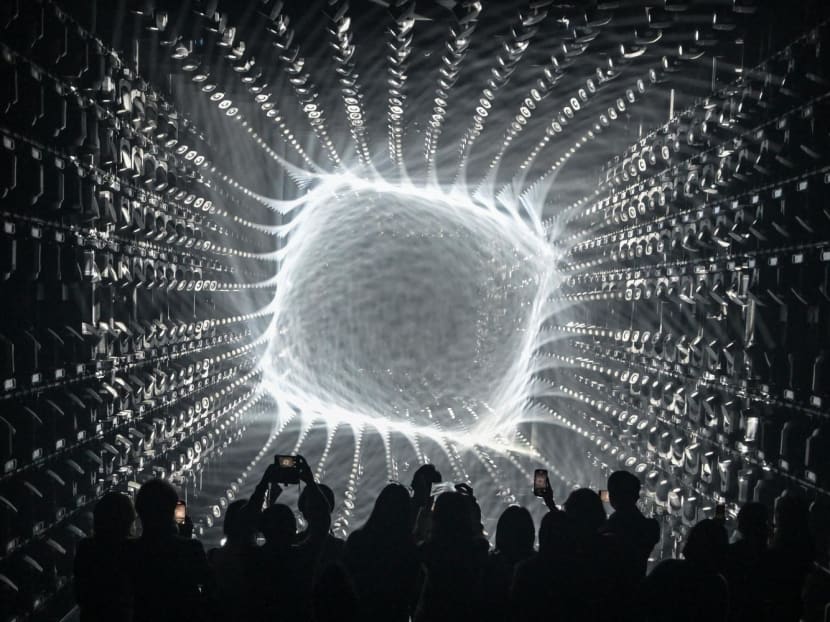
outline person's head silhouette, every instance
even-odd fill
[[[252,545],[255,541],[255,531],[254,527],[251,523],[250,515],[246,510],[248,501],[243,499],[232,502],[227,508],[223,524],[223,532],[227,539],[227,544],[238,546]]]
[[[445,492],[438,496],[435,502],[433,513],[431,539],[442,542],[456,544],[471,540],[474,532],[471,517],[469,497],[457,492]]]
[[[125,494],[111,492],[104,495],[97,503],[93,511],[93,526],[95,538],[100,540],[111,541],[123,540],[132,535],[136,514],[132,501]]]
[[[320,483],[317,487],[319,492],[311,489],[307,485],[303,490],[298,500],[298,507],[311,532],[320,533],[327,532],[331,524],[331,516],[334,506],[334,492],[327,486]]]
[[[594,490],[586,488],[581,488],[570,493],[564,505],[565,512],[574,519],[575,523],[584,531],[593,533],[600,529],[606,520],[606,516],[602,501],[599,496]]]
[[[175,509],[178,501],[178,495],[175,489],[166,481],[159,479],[153,479],[142,485],[136,497],[135,507],[141,522],[143,534],[170,534],[176,531],[174,516]]]
[[[788,535],[802,532],[808,525],[809,508],[805,498],[799,493],[791,491],[787,491],[776,500],[774,511],[774,527],[776,534],[781,534]]]
[[[774,529],[772,543],[773,547],[779,549],[787,549],[805,558],[811,557],[815,551],[810,528],[809,513],[809,507],[805,497],[801,492],[794,490],[788,490],[776,500],[774,511]]]
[[[376,500],[372,511],[366,523],[365,528],[379,535],[392,537],[407,536],[411,533],[409,513],[410,496],[407,490],[403,485],[396,483],[389,483],[381,492]]]
[[[764,504],[756,502],[749,502],[742,506],[737,515],[737,528],[743,540],[760,545],[765,545],[769,536],[769,531],[768,510]]]
[[[710,572],[720,572],[725,564],[728,548],[728,535],[721,521],[710,519],[704,519],[693,526],[688,535],[683,551],[685,559]]]
[[[283,547],[289,546],[294,540],[296,536],[296,519],[292,510],[287,506],[283,504],[275,504],[263,510],[260,520],[260,529],[267,543],[272,546]]]
[[[520,506],[515,505],[507,507],[501,515],[497,523],[495,540],[496,550],[503,554],[512,561],[518,561],[532,555],[535,534],[533,520],[528,510]]]
[[[558,557],[571,557],[576,554],[578,535],[573,523],[573,519],[564,512],[553,511],[546,514],[542,520],[539,531],[539,551],[541,556],[547,559],[552,559]]]
[[[421,506],[426,504],[430,497],[432,484],[441,482],[441,475],[434,465],[430,464],[424,464],[415,471],[411,482],[411,486],[413,493],[413,499]]]
[[[616,471],[609,476],[607,484],[610,505],[616,510],[634,509],[638,500],[641,486],[640,481],[636,476],[627,471]]]

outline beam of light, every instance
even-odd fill
[[[404,174],[404,160],[403,141],[405,129],[404,120],[406,105],[407,68],[412,51],[413,30],[415,23],[415,0],[404,0],[390,5],[388,10],[394,21],[388,31],[388,47],[390,51],[387,57],[388,86],[387,107],[387,146],[390,160],[400,173]]]
[[[335,70],[340,76],[339,80],[342,99],[350,128],[350,132],[357,148],[357,155],[362,165],[367,166],[371,164],[371,155],[368,140],[368,128],[363,101],[363,95],[354,61],[355,45],[352,40],[351,18],[349,14],[349,0],[332,0],[329,4],[329,18],[332,26],[329,30],[332,46],[336,50],[334,61],[337,66]]]
[[[482,2],[469,2],[460,7],[464,10],[456,13],[455,24],[450,28],[445,47],[449,52],[442,57],[442,64],[439,70],[438,85],[434,93],[433,102],[434,106],[425,135],[425,158],[427,162],[428,174],[431,179],[435,177],[435,160],[438,149],[437,145],[443,130],[443,125],[447,115],[448,101],[450,94],[459,76],[465,58],[469,49],[470,41],[476,30],[479,15],[482,10]]]
[[[331,139],[327,128],[325,112],[318,101],[319,95],[317,89],[305,67],[306,61],[302,55],[300,46],[295,40],[295,32],[291,24],[291,20],[283,10],[285,3],[275,3],[268,15],[268,21],[263,29],[270,35],[271,44],[277,52],[277,58],[289,77],[288,81],[296,97],[302,111],[328,157],[337,169],[341,166],[341,159]]]
[[[468,160],[474,144],[483,132],[495,100],[502,89],[510,80],[539,30],[539,26],[547,17],[552,2],[546,1],[531,2],[519,13],[516,25],[512,28],[509,40],[505,40],[496,61],[490,70],[490,77],[481,92],[475,110],[472,123],[466,131],[459,144],[459,159],[456,183],[462,182],[465,174]]]

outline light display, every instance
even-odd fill
[[[533,468],[548,468],[559,498],[575,485],[600,488],[609,472],[624,467],[642,478],[645,509],[662,520],[663,536],[656,557],[670,556],[693,524],[725,503],[729,522],[743,502],[754,499],[770,505],[788,487],[816,499],[830,488],[828,437],[830,221],[824,198],[830,177],[828,14],[822,3],[680,0],[633,2],[322,0],[307,3],[135,0],[108,3],[9,0],[0,7],[0,293],[3,301],[0,437],[0,620],[47,619],[66,609],[73,547],[89,530],[89,510],[106,490],[133,492],[150,477],[166,477],[179,486],[206,542],[217,542],[224,511],[277,453],[301,453],[337,496],[334,529],[343,536],[365,519],[375,495],[388,479],[407,481],[420,463],[435,462],[445,478],[473,485],[488,533],[506,504],[521,502],[539,518],[544,508],[530,493]]]

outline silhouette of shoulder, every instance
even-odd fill
[[[87,537],[78,543],[74,564],[74,587],[77,604],[81,607],[81,620],[123,619],[123,616],[130,616],[133,605],[133,592],[128,571],[129,566],[123,558],[127,542],[110,542],[102,543]]]

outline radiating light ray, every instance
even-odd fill
[[[345,536],[351,529],[351,520],[356,508],[357,493],[362,474],[361,465],[361,447],[365,429],[363,425],[358,425],[357,427],[353,426],[354,436],[354,451],[351,469],[344,495],[343,507],[338,516],[333,520],[332,527],[332,531],[337,535],[341,535]]]
[[[355,45],[352,40],[351,19],[349,15],[349,0],[332,0],[329,4],[329,18],[331,22],[329,33],[335,53],[336,73],[341,76],[339,81],[343,104],[350,128],[350,132],[357,148],[358,157],[362,165],[369,166],[372,160],[368,140],[368,128],[363,101],[363,94],[354,62]]]
[[[449,97],[459,75],[477,25],[478,17],[482,10],[482,2],[467,0],[456,7],[454,12],[456,19],[455,24],[451,26],[445,46],[448,51],[442,58],[442,65],[439,69],[438,85],[433,96],[433,111],[426,131],[424,148],[429,180],[435,180],[435,161],[438,145],[447,113]]]
[[[555,8],[560,16],[560,23],[564,22],[565,35],[562,42],[551,56],[550,61],[541,71],[541,76],[527,92],[522,100],[518,111],[505,131],[501,146],[491,160],[483,180],[473,195],[492,193],[492,189],[499,166],[506,152],[527,126],[539,104],[548,97],[564,76],[571,63],[570,58],[584,52],[590,43],[599,33],[601,26],[596,29],[584,27],[591,35],[576,36],[575,26],[566,18],[571,7]],[[596,93],[595,74],[585,79],[583,86],[569,98],[565,97],[566,103],[554,120],[561,128],[561,120],[569,118],[566,110],[577,111]],[[547,128],[542,140],[545,145],[555,130],[553,126]],[[529,156],[520,168],[526,170],[538,154],[537,150],[535,155]]]
[[[607,117],[609,121],[605,122],[606,114],[600,114],[593,126],[581,136],[558,158],[549,167],[523,194],[535,193],[531,200],[531,204],[544,205],[545,198],[548,194],[555,180],[555,174],[561,170],[575,154],[589,142],[595,140],[599,133],[613,121],[619,119],[621,114],[642,100],[644,95],[648,93],[647,82],[641,78],[634,83],[633,88],[626,89],[624,97],[617,98],[616,104],[608,108]]]
[[[403,144],[405,131],[404,120],[406,102],[407,64],[412,51],[412,39],[415,22],[415,0],[393,0],[389,5],[389,11],[394,21],[389,30],[389,40],[388,45],[390,52],[387,57],[388,85],[387,108],[387,146],[390,160],[401,175],[405,175]]]
[[[242,85],[241,91],[249,93],[249,99],[253,101],[267,119],[277,126],[283,140],[301,159],[312,170],[319,168],[317,163],[307,154],[280,112],[275,103],[277,99],[267,85],[257,82],[261,77],[260,64],[251,54],[245,54],[246,47],[242,41],[241,53],[232,53],[225,56]],[[226,116],[233,117],[239,116],[237,107],[223,92],[215,90],[209,93],[209,100],[216,104],[219,109],[226,111]]]
[[[539,29],[539,24],[547,18],[552,1],[544,0],[530,3],[518,16],[518,22],[511,30],[510,39],[503,42],[503,47],[490,71],[490,77],[485,88],[481,92],[471,126],[467,129],[458,146],[459,153],[458,168],[454,185],[462,182],[466,172],[467,163],[473,146],[482,133],[494,103],[500,91],[510,80]]]
[[[444,437],[442,437],[439,445],[443,450],[452,468],[454,477],[452,478],[457,482],[469,482],[470,478],[468,474],[461,463],[458,453],[454,449],[451,442]]]
[[[340,169],[341,159],[328,133],[325,113],[318,100],[318,93],[309,73],[305,68],[306,61],[301,52],[300,45],[295,40],[295,32],[291,24],[291,20],[284,10],[286,4],[281,0],[272,0],[266,7],[268,22],[263,29],[271,36],[271,43],[277,52],[277,58],[289,77],[288,81],[297,98],[303,113],[335,169]]]

